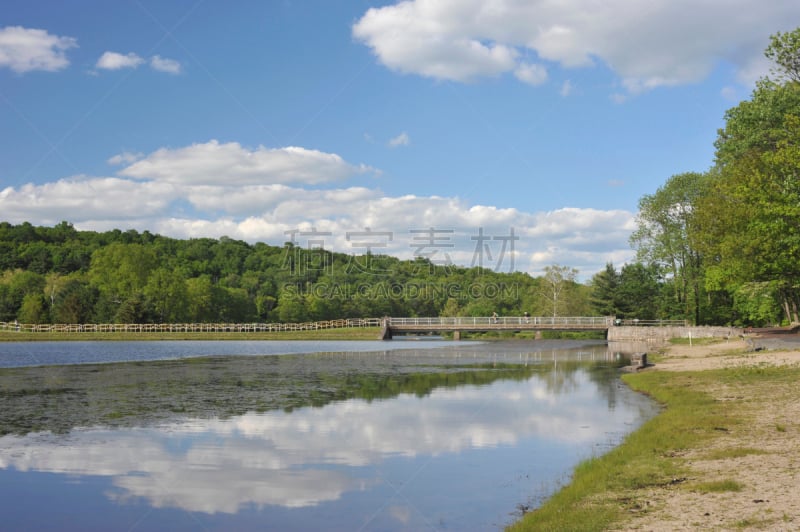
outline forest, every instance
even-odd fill
[[[725,113],[723,126],[717,134],[714,166],[705,172],[690,172],[672,176],[654,193],[640,198],[637,231],[630,237],[639,261],[659,266],[674,292],[674,300],[687,320],[700,324],[795,324],[799,322],[800,288],[800,32],[799,28],[791,32],[774,34],[764,54],[772,67],[769,75],[759,80],[749,100],[743,101]]]
[[[728,110],[716,138],[714,166],[705,171],[673,175],[656,191],[640,198],[636,229],[630,240],[637,259],[618,270],[611,262],[586,283],[577,282],[579,271],[568,266],[550,265],[539,278],[522,272],[502,273],[479,267],[441,266],[421,257],[405,261],[386,255],[353,255],[299,247],[289,242],[280,247],[223,238],[176,239],[137,230],[100,232],[78,231],[67,220],[51,228],[0,222],[0,322],[41,323],[107,323],[296,322],[354,317],[409,316],[472,316],[505,315],[576,316],[597,315],[643,319],[683,319],[695,324],[770,325],[800,323],[800,29],[773,35],[765,54],[772,64],[770,75],[759,80],[749,99]]]
[[[0,230],[0,321],[28,323],[297,322],[355,317],[467,315],[520,315],[524,312],[579,315],[591,314],[587,297],[589,288],[575,282],[576,270],[553,265],[542,279],[522,273],[498,273],[489,269],[434,265],[428,259],[402,260],[386,255],[353,255],[300,247],[287,242],[283,247],[249,243],[224,237],[181,240],[133,230],[104,232],[78,231],[67,221],[52,227],[35,227],[28,223],[17,225],[2,222]]]

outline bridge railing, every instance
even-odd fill
[[[614,325],[614,317],[534,317],[516,316],[512,317],[505,316],[501,317],[427,317],[405,318],[388,318],[388,325],[397,327],[410,326],[492,326],[515,325],[534,326],[538,325],[545,326],[609,327]]]
[[[650,320],[628,319],[622,319],[616,321],[615,325],[634,326],[660,327],[669,326],[689,326],[689,322],[686,320]]]
[[[345,319],[297,323],[174,323],[142,324],[25,324],[14,322],[0,322],[0,332],[57,333],[113,333],[117,332],[134,333],[177,333],[266,332],[277,332],[345,328],[356,328],[379,327],[383,321],[379,318],[353,318]]]

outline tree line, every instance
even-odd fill
[[[622,318],[669,319],[681,316],[666,313],[670,285],[659,278],[657,269],[636,263],[624,266],[620,274],[612,271],[613,284],[603,284],[599,273],[590,284],[577,283],[578,269],[552,264],[538,278],[522,272],[502,273],[485,268],[435,264],[422,256],[408,261],[385,255],[353,255],[300,247],[289,242],[279,246],[222,238],[176,239],[137,230],[98,232],[77,230],[67,221],[52,227],[0,222],[0,321],[27,323],[202,323],[299,322],[345,318],[396,316],[513,316],[523,315],[558,316],[612,315]]]
[[[654,193],[640,198],[638,228],[631,238],[639,262],[652,265],[671,287],[670,312],[678,312],[696,323],[754,325],[799,323],[800,303],[800,32],[799,28],[791,32],[774,34],[764,54],[772,63],[770,74],[758,81],[751,98],[726,111],[724,127],[719,130],[715,144],[715,165],[706,172],[689,172],[673,176]],[[597,285],[613,285],[615,277],[610,270],[595,278]]]

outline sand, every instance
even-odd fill
[[[800,439],[800,387],[795,383],[787,382],[773,385],[766,389],[762,386],[734,386],[721,383],[706,391],[719,401],[734,401],[745,409],[745,422],[733,427],[720,429],[720,436],[714,439],[708,448],[686,452],[684,456],[690,471],[685,479],[677,479],[673,485],[649,489],[644,493],[642,506],[626,526],[625,530],[800,530]],[[743,368],[800,365],[800,336],[785,337],[758,336],[702,346],[670,346],[656,364],[642,371],[699,371],[723,368]],[[693,483],[732,480],[742,485],[741,491],[701,492],[692,489]],[[741,456],[719,458],[737,449],[743,451]],[[777,347],[782,350],[763,350],[766,346]]]

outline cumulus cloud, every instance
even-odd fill
[[[49,71],[56,71],[64,69],[70,64],[66,56],[66,51],[77,46],[77,42],[74,38],[53,35],[42,29],[32,29],[19,26],[8,26],[0,30],[0,68],[5,67],[19,73],[23,73],[36,70]]]
[[[155,70],[162,72],[173,74],[179,74],[182,69],[181,64],[176,60],[165,58],[155,55],[150,60],[150,66]]]
[[[519,80],[531,85],[536,86],[544,84],[547,81],[548,77],[547,69],[543,65],[535,64],[521,64],[515,70],[514,74]]]
[[[380,482],[381,465],[393,457],[426,457],[508,445],[535,438],[547,444],[581,450],[609,439],[604,427],[592,421],[607,411],[607,404],[592,400],[596,392],[590,389],[586,372],[574,374],[575,389],[554,387],[544,375],[535,374],[527,381],[497,381],[483,387],[469,386],[436,389],[427,397],[424,415],[408,415],[418,410],[420,400],[411,393],[380,401],[355,400],[334,402],[318,408],[298,408],[291,413],[249,414],[223,419],[197,419],[146,430],[77,429],[70,432],[68,445],[46,433],[4,437],[0,449],[0,464],[21,471],[35,471],[69,475],[107,476],[116,489],[107,491],[110,498],[142,498],[157,508],[169,507],[204,513],[234,513],[247,506],[278,505],[293,509],[337,500],[349,491],[363,489]],[[619,406],[619,415],[610,418],[610,430],[627,431],[634,408]],[[532,403],[547,406],[547,411],[529,408]]]
[[[344,180],[356,175],[376,171],[365,165],[352,166],[338,155],[299,147],[290,147],[270,149],[260,146],[254,149],[248,149],[235,142],[223,143],[211,139],[209,142],[176,149],[162,148],[122,170],[119,175],[140,179],[148,179],[190,185],[212,185],[223,182],[229,185],[250,185],[299,183],[317,184]]]
[[[77,176],[43,184],[30,184],[0,190],[0,211],[7,222],[51,225],[67,219],[81,229],[103,231],[118,228],[144,229],[178,238],[227,236],[281,246],[293,231],[325,231],[325,249],[361,255],[368,249],[347,235],[356,232],[379,232],[392,237],[375,240],[381,252],[407,259],[422,255],[464,266],[479,264],[497,271],[519,270],[534,273],[555,262],[577,268],[588,278],[610,261],[620,265],[634,258],[627,239],[635,227],[635,213],[621,210],[566,208],[548,212],[531,212],[491,205],[474,204],[457,197],[405,195],[391,196],[376,188],[360,186],[318,188],[313,185],[352,176],[364,170],[334,155],[304,148],[246,149],[235,143],[222,144],[215,141],[175,149],[163,148],[145,156],[127,151],[109,158],[109,164],[128,164],[114,177]],[[298,245],[305,245],[302,234],[297,236]]]
[[[145,156],[141,153],[132,153],[127,151],[113,156],[107,160],[108,164],[114,165],[131,164]]]
[[[169,184],[151,183],[140,183],[114,177],[92,178],[78,176],[39,185],[27,184],[17,188],[9,187],[0,191],[0,211],[5,219],[20,222],[28,220],[40,224],[52,224],[64,220],[79,220],[111,218],[123,223],[127,219],[161,215],[172,200],[176,198],[176,191]]]
[[[721,60],[735,65],[739,81],[750,82],[766,72],[762,53],[770,34],[778,30],[791,30],[800,15],[800,4],[793,2],[762,3],[757,0],[732,0],[723,7],[727,15],[724,25],[719,23],[721,5],[712,1],[690,2],[669,0],[596,2],[592,0],[568,0],[556,3],[522,2],[511,0],[462,0],[458,2],[432,2],[428,0],[409,0],[393,5],[369,9],[352,27],[354,37],[368,46],[382,64],[394,70],[444,80],[465,81],[512,72],[525,83],[544,81],[543,67],[534,68],[523,59],[531,54],[566,68],[589,67],[601,63],[613,70],[630,94],[661,87],[701,81]]]
[[[410,136],[405,132],[403,132],[391,139],[390,139],[388,144],[391,147],[408,146],[410,143]]]
[[[132,52],[124,55],[116,52],[105,51],[96,63],[95,67],[99,69],[108,70],[118,70],[128,68],[136,68],[144,63],[144,59]]]

